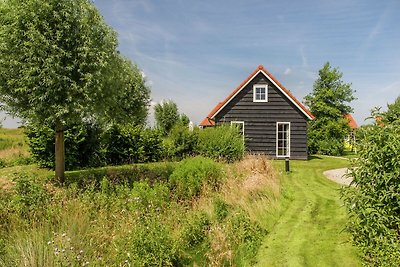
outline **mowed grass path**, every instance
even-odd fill
[[[258,266],[361,266],[356,248],[351,245],[350,236],[344,229],[347,219],[346,211],[340,198],[340,186],[325,178],[322,173],[326,170],[338,168],[348,167],[349,161],[334,158],[320,157],[314,157],[308,161],[290,161],[291,173],[284,176],[283,188],[279,218],[264,241],[258,254]],[[279,170],[284,170],[284,161],[273,162]]]

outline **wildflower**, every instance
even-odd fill
[[[48,245],[52,244],[52,241],[48,241],[47,243]]]
[[[63,232],[62,237],[65,237],[66,235],[66,233],[64,233]]]
[[[83,252],[83,250],[80,250],[79,253],[82,254]]]

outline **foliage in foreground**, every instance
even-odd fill
[[[342,81],[343,74],[336,68],[331,68],[328,61],[319,72],[319,76],[313,86],[313,92],[305,97],[306,103],[309,107],[311,112],[316,118],[309,122],[308,137],[308,151],[312,154],[342,155],[344,151],[344,140],[350,131],[347,120],[343,116],[348,113],[352,112],[352,108],[348,104],[356,98],[353,95],[354,92],[351,88],[351,84],[347,84]]]
[[[259,218],[251,215],[255,205],[266,210],[271,201],[276,198],[279,190],[271,190],[271,185],[279,187],[279,182],[268,161],[260,158],[247,159],[228,168],[218,188],[207,185],[209,174],[207,170],[201,169],[201,164],[209,160],[202,158],[196,158],[177,165],[174,171],[156,171],[165,175],[155,180],[137,180],[131,183],[113,180],[112,172],[107,174],[98,182],[91,184],[72,183],[65,187],[60,187],[40,180],[30,175],[20,174],[15,179],[16,185],[13,190],[3,191],[0,195],[0,237],[0,266],[7,266],[127,266],[178,266],[187,265],[210,266],[234,266],[243,265],[253,259],[266,232]],[[181,178],[180,173],[187,173],[204,182],[202,188],[196,196],[177,201],[175,196],[179,195],[176,185],[182,183],[189,189],[193,186],[197,189],[197,183],[189,183]],[[157,164],[142,165],[150,175],[153,168],[162,167]],[[208,166],[218,170],[223,166],[208,161]],[[174,183],[168,184],[169,176],[175,177]]]
[[[389,106],[390,119],[384,114],[380,115],[384,122],[380,121],[375,125],[363,128],[363,132],[360,135],[361,139],[358,147],[359,155],[355,162],[351,174],[354,179],[355,188],[348,188],[344,190],[344,196],[351,218],[349,228],[353,235],[354,242],[362,249],[367,263],[373,266],[400,266],[400,260],[400,180],[400,120],[393,120],[390,118],[399,117],[400,111],[396,116]]]

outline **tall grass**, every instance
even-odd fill
[[[72,183],[64,187],[28,175],[16,177],[14,191],[9,191],[0,198],[0,208],[4,211],[0,216],[0,266],[7,266],[162,266],[190,265],[207,266],[241,266],[251,263],[261,243],[262,238],[267,232],[263,224],[264,217],[260,215],[271,207],[279,193],[279,180],[269,161],[261,157],[247,157],[243,161],[228,165],[215,165],[224,169],[216,187],[214,183],[202,183],[200,187],[195,182],[197,193],[185,199],[175,198],[179,174],[185,173],[182,168],[196,169],[196,177],[208,178],[209,172],[193,167],[206,159],[193,159],[193,163],[184,162],[175,166],[173,172],[157,172],[166,175],[163,179],[122,183],[118,183],[105,177],[98,183],[86,183],[84,187],[77,183]],[[149,164],[149,170],[166,165]],[[173,183],[169,184],[169,176],[175,177]],[[40,202],[32,196],[40,196]]]

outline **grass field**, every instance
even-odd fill
[[[14,129],[0,128],[0,167],[10,166],[21,165],[25,163],[27,158],[29,158],[29,151],[25,136],[23,133],[23,129]]]
[[[344,231],[347,216],[340,197],[340,186],[330,181],[323,176],[322,172],[331,169],[347,167],[350,163],[346,160],[324,157],[314,157],[308,161],[290,161],[291,173],[284,176],[283,188],[279,218],[277,222],[265,239],[258,254],[258,266],[357,266],[361,265],[356,249],[350,244],[350,235]],[[284,161],[275,161],[276,167],[280,170],[284,170]]]

